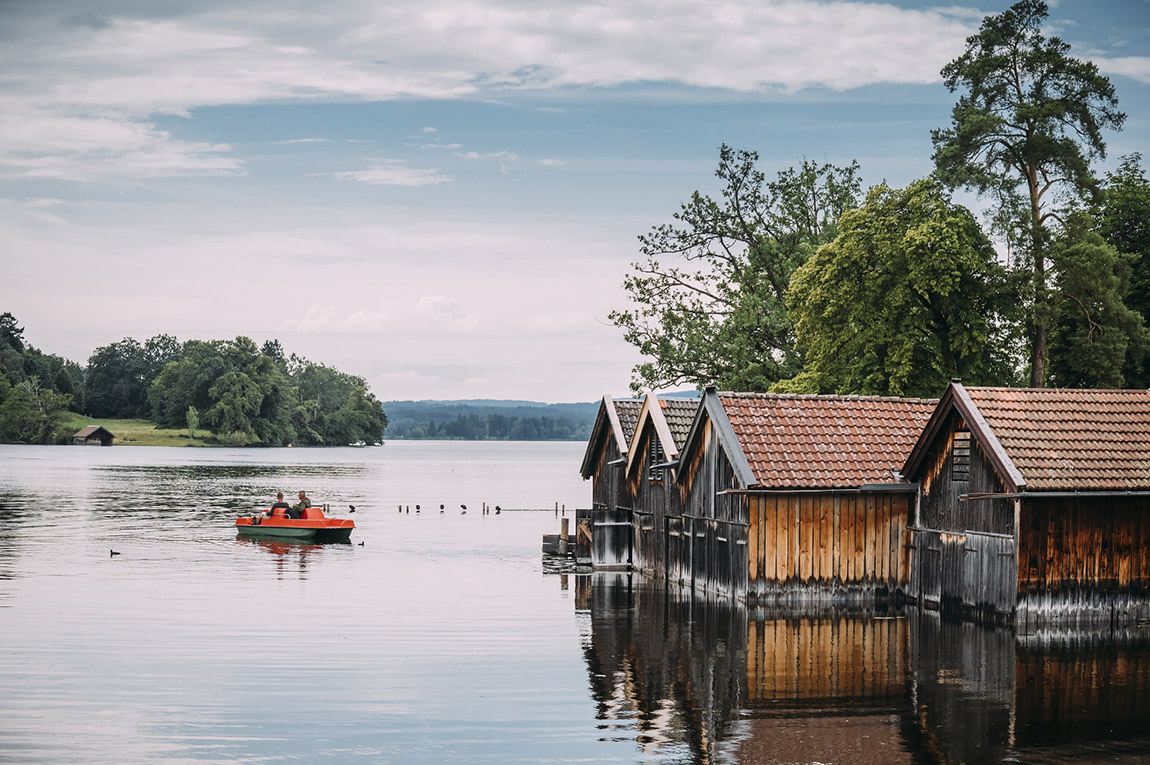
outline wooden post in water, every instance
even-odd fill
[[[563,556],[567,555],[568,547],[569,519],[563,518],[561,521],[561,533],[559,539],[559,554]]]
[[[559,504],[556,500],[555,507],[555,517],[558,517],[559,505]]]

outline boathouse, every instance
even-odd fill
[[[934,400],[852,396],[726,393],[707,389],[677,462],[677,515],[669,512],[665,522],[667,579],[693,588],[762,603],[871,603],[877,597],[904,594],[909,580],[908,526],[916,487],[896,475],[934,408]]]
[[[592,564],[602,569],[625,568],[630,566],[631,534],[631,502],[625,478],[627,454],[642,405],[641,399],[614,399],[606,394],[602,399],[588,443],[581,468],[583,479],[592,481],[592,506],[590,514]]]
[[[1127,622],[1150,617],[1150,390],[1021,389],[966,387],[956,381],[950,384],[900,472],[920,486],[913,529],[914,559],[910,590],[928,607],[957,611],[967,616],[1012,621],[1023,626],[1071,622]]]
[[[73,443],[76,445],[90,445],[111,446],[114,440],[114,435],[109,431],[101,426],[87,426],[76,432],[73,436]]]
[[[631,562],[633,569],[652,575],[658,575],[665,571],[667,548],[667,521],[680,514],[675,466],[699,405],[699,398],[660,398],[648,392],[644,398],[627,456],[626,471],[627,491],[633,502],[631,510],[632,534]]]

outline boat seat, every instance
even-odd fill
[[[324,517],[321,509],[317,507],[310,507],[312,508],[307,508],[302,511],[302,519],[307,520],[322,520]]]

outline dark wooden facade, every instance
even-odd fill
[[[626,481],[626,458],[641,404],[638,400],[628,399],[616,400],[604,395],[581,467],[583,478],[592,480],[592,507],[590,512],[592,565],[605,569],[630,567],[632,544],[632,509],[634,502]]]
[[[649,393],[644,399],[629,449],[626,476],[627,490],[632,498],[632,564],[634,569],[653,577],[663,577],[667,571],[669,550],[668,530],[681,515],[681,503],[676,481],[679,453],[698,404],[696,400],[661,400]]]
[[[1092,412],[1072,408],[1090,392],[969,389],[953,382],[904,467],[906,477],[920,484],[913,534],[912,593],[928,607],[954,611],[971,618],[990,618],[1032,626],[1050,622],[1127,622],[1150,617],[1150,463],[1136,453],[1130,474],[1134,483],[1110,489],[1090,475],[1110,476],[1124,467],[1120,453],[1108,459],[1108,447],[1090,440],[1097,426],[1078,420],[1099,416],[1107,422],[1107,398],[1119,402],[1145,394],[1138,391],[1099,392]],[[1138,459],[1146,465],[1147,486],[1138,488]],[[1108,419],[1128,423],[1131,414],[1116,412]],[[1038,427],[1027,419],[1061,417]],[[993,422],[1012,435],[999,440]],[[1076,441],[1059,434],[1077,431]],[[1060,406],[1046,401],[1061,395]]]

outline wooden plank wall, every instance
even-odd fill
[[[913,529],[912,534],[914,559],[910,591],[925,607],[944,610],[977,621],[1008,621],[1014,609],[1016,572],[1014,539],[1008,536],[970,531],[960,534],[927,529]]]
[[[591,514],[592,536],[592,565],[604,569],[628,568],[631,562],[632,538],[631,500],[624,474],[625,466],[621,464],[610,465],[621,456],[613,439],[607,438],[607,444],[600,451],[592,477],[592,496],[593,502]]]
[[[651,440],[657,437],[649,421],[640,434],[638,460],[626,482],[629,494],[633,497],[633,541],[632,564],[634,569],[650,576],[664,578],[667,570],[666,553],[666,516],[678,515],[676,504],[678,494],[672,472],[663,468],[662,477],[652,481],[649,476]]]
[[[825,493],[744,494],[749,513],[747,598],[757,602],[833,598],[847,601],[872,599],[877,595],[892,595],[907,589],[909,581],[909,540],[907,531],[912,495],[901,493]]]
[[[1023,499],[1020,511],[1017,623],[1027,627],[1066,623],[1129,623],[1150,617],[1150,497]]]
[[[1017,580],[1014,501],[1007,498],[974,500],[961,498],[973,494],[1003,493],[1004,486],[977,441],[972,439],[960,444],[960,458],[955,460],[956,431],[966,432],[966,425],[957,413],[953,413],[930,447],[922,480],[918,525],[911,531],[913,560],[909,592],[928,608],[936,608],[978,621],[1008,621],[1015,607]]]

